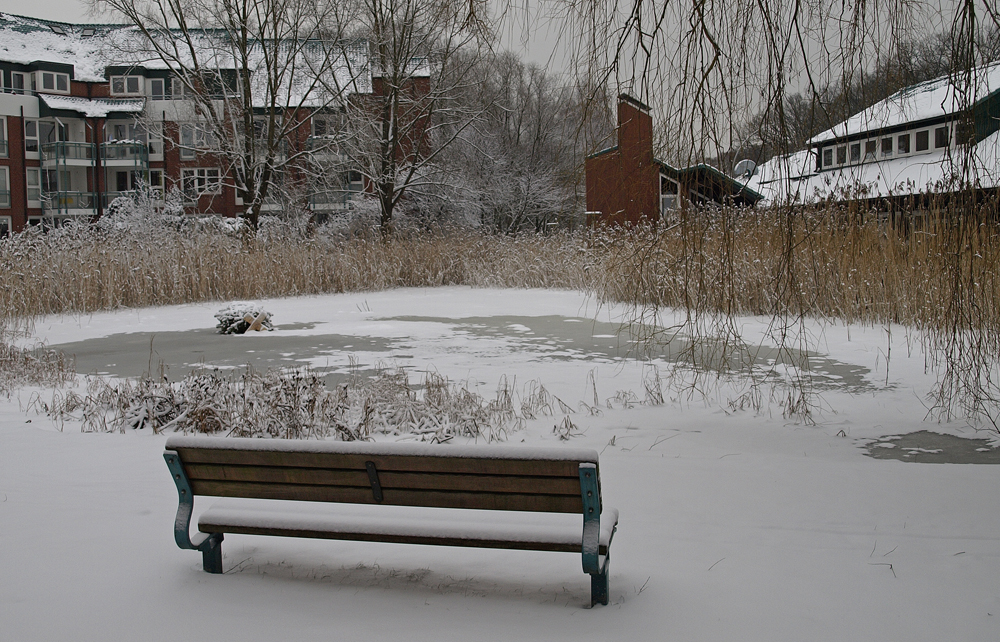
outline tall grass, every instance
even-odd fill
[[[262,233],[253,240],[214,228],[182,228],[154,224],[126,229],[86,226],[19,235],[0,242],[0,321],[9,328],[47,313],[82,313],[126,307],[422,286],[467,285],[478,287],[567,288],[588,291],[605,301],[634,305],[633,318],[651,341],[663,336],[653,320],[662,308],[686,310],[686,321],[676,331],[705,340],[692,342],[692,362],[717,360],[720,350],[738,361],[724,366],[737,371],[754,361],[740,337],[737,316],[762,314],[772,319],[772,334],[779,346],[799,355],[812,352],[804,321],[813,317],[859,324],[903,324],[920,336],[931,366],[940,367],[941,383],[931,402],[948,418],[953,412],[997,423],[1000,401],[997,356],[1000,352],[1000,233],[993,204],[974,203],[900,226],[868,213],[830,206],[806,209],[710,210],[686,213],[673,225],[654,228],[591,230],[572,234],[501,236],[460,229],[405,233],[390,238],[319,231],[310,237],[293,231]]]

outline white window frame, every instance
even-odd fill
[[[149,182],[150,189],[156,200],[162,200],[164,192],[164,171],[161,169],[150,169],[148,174],[149,178],[148,182]]]
[[[24,144],[26,154],[39,154],[40,150],[39,125],[38,119],[30,118],[23,119],[24,133]],[[34,130],[34,134],[29,136],[29,123]],[[34,141],[34,149],[29,149],[29,141]]]
[[[42,71],[37,72],[40,77],[40,84],[43,92],[70,94],[70,80],[68,74],[58,72]],[[48,86],[50,82],[52,86]],[[59,87],[63,84],[63,88]]]
[[[0,177],[2,177],[2,182],[6,189],[0,189],[0,208],[5,209],[9,209],[12,207],[11,188],[9,170],[8,166],[0,166]],[[6,195],[1,193],[5,191]]]
[[[0,239],[10,235],[12,232],[12,216],[0,216]],[[7,228],[5,233],[4,228]]]
[[[213,167],[203,167],[201,168],[183,168],[181,174],[181,190],[187,202],[196,202],[201,196],[221,194],[221,172],[219,168]],[[189,185],[193,188],[189,190]]]
[[[199,151],[206,151],[214,148],[214,135],[208,128],[205,123],[197,122],[193,123],[182,123],[180,126],[180,157],[183,159],[194,159]]]
[[[40,168],[34,167],[25,168],[26,194],[26,198],[29,204],[29,208],[33,207],[31,204],[36,203],[35,207],[40,207],[41,199],[41,181]],[[33,191],[36,198],[32,198]]]
[[[137,75],[117,75],[110,78],[110,94],[116,96],[138,96],[143,94],[144,77]],[[134,83],[134,88],[130,88],[129,85]],[[116,84],[120,85],[116,89]]]
[[[168,78],[151,78],[149,82],[150,89],[149,93],[152,100],[172,100],[172,81]],[[161,85],[160,91],[158,92],[153,88],[157,82]]]
[[[0,158],[7,158],[10,152],[9,147],[9,138],[7,134],[7,123],[6,116],[0,116]]]
[[[33,89],[33,74],[26,72],[11,72],[11,93],[24,95]],[[21,87],[15,87],[15,78],[19,78],[21,82]]]

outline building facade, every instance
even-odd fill
[[[674,216],[677,211],[693,205],[729,204],[739,206],[751,206],[762,197],[737,180],[706,164],[700,164],[678,169],[653,156],[653,123],[649,106],[626,94],[620,94],[617,106],[617,145],[588,156],[585,162],[586,182],[586,203],[589,224],[610,224],[614,225],[652,223]]]
[[[245,210],[216,134],[199,116],[190,92],[171,69],[155,60],[139,64],[127,62],[119,44],[133,29],[127,25],[69,24],[0,13],[0,234],[18,232],[31,225],[57,226],[69,220],[93,219],[106,213],[118,197],[147,190],[155,205],[198,215],[238,216]],[[281,143],[271,192],[260,211],[280,212],[292,205],[321,214],[344,210],[368,186],[361,173],[350,169],[340,145],[343,140],[346,110],[364,109],[380,85],[365,65],[352,91],[310,109],[295,108],[295,123]],[[428,78],[421,76],[412,80],[414,91],[427,91]],[[222,69],[218,77],[236,77],[236,70]],[[212,104],[220,112],[228,107],[221,99]]]
[[[884,210],[932,207],[953,192],[973,187],[981,193],[995,193],[1000,185],[1000,63],[954,76],[946,76],[908,87],[814,136],[805,150],[771,159],[759,167],[749,183],[771,202],[812,203],[826,200],[862,202],[866,207]]]

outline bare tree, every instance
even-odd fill
[[[436,163],[440,155],[479,115],[457,99],[464,89],[482,80],[473,74],[478,59],[489,54],[490,24],[484,0],[359,0],[352,27],[369,43],[372,83],[372,94],[354,97],[355,104],[346,112],[346,133],[343,151],[351,165],[359,170],[378,202],[381,230],[390,231],[396,208],[408,191],[440,183]]]
[[[289,184],[309,151],[299,144],[308,134],[310,114],[344,103],[347,94],[365,83],[367,53],[362,46],[343,40],[348,4],[327,0],[95,0],[96,7],[123,17],[135,27],[136,37],[116,43],[125,59],[133,63],[163,65],[174,74],[173,92],[182,94],[191,123],[182,124],[178,143],[183,152],[211,154],[224,165],[222,174],[245,204],[243,216],[252,230],[256,230],[261,209],[273,191]],[[193,184],[184,186],[195,191],[201,186]]]

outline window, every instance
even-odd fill
[[[928,129],[923,131],[918,131],[916,134],[916,151],[927,151],[929,148],[929,133]]]
[[[866,160],[874,160],[876,157],[877,145],[877,141],[873,140],[865,141],[865,154]]]
[[[679,209],[679,203],[678,199],[679,187],[678,183],[664,176],[660,175],[661,187],[661,216],[668,212]],[[361,191],[360,189],[354,190],[355,183],[361,183],[361,177],[359,173],[355,172],[347,172],[344,182],[345,186],[348,191]]]
[[[162,198],[163,190],[163,174],[161,170],[151,170],[149,173],[149,185],[156,198]]]
[[[6,119],[4,116],[0,116],[0,157],[8,157],[8,147],[6,131]]]
[[[10,208],[11,204],[11,196],[9,186],[9,182],[8,167],[0,167],[0,208]]]
[[[81,33],[81,36],[86,38],[93,37],[95,34],[95,29],[91,28],[84,28]]]
[[[219,169],[209,168],[200,168],[198,169],[186,169],[182,170],[182,189],[185,196],[190,202],[196,200],[199,196],[207,194],[219,194],[221,189],[220,173]]]
[[[71,176],[68,170],[59,171],[54,169],[41,169],[41,190],[43,193],[64,191],[71,191]]]
[[[170,89],[170,81],[163,79],[154,79],[150,80],[152,100],[171,100]]]
[[[881,141],[881,153],[883,157],[891,156],[893,152],[893,138],[882,138]]]
[[[192,159],[196,157],[196,153],[198,149],[210,149],[214,147],[214,137],[205,124],[182,124],[180,131],[180,157],[186,159]]]
[[[833,165],[833,148],[828,148],[823,150],[823,166],[827,167]]]
[[[908,154],[910,151],[910,134],[905,134],[897,136],[897,152],[900,154]]]
[[[26,193],[27,200],[30,202],[37,202],[41,200],[40,189],[40,170],[37,168],[26,168],[26,184],[27,188]]]
[[[67,35],[67,33],[63,27],[55,25],[51,25],[51,31],[59,35]]]
[[[26,82],[26,74],[19,72],[12,72],[11,77],[11,87],[14,94],[24,94],[31,84]]]
[[[837,163],[842,164],[846,163],[847,159],[847,146],[839,146],[837,149]]]
[[[323,115],[314,115],[312,118],[312,134],[315,136],[331,136],[337,134],[341,129],[342,122],[340,114],[327,114]]]
[[[42,89],[46,91],[52,91],[68,93],[69,89],[69,76],[65,74],[49,72],[41,72],[42,84]]]
[[[850,146],[850,159],[852,163],[860,162],[861,158],[861,147],[860,143],[855,143]]]
[[[39,152],[38,127],[38,121],[33,119],[25,119],[24,123],[25,135],[25,152]]]
[[[950,141],[949,130],[947,126],[942,127],[935,128],[935,148],[944,148],[949,146]]]
[[[12,218],[8,216],[0,217],[0,238],[5,238],[9,236],[11,232],[12,226]]]
[[[137,95],[141,94],[142,80],[142,76],[111,76],[111,95]]]

